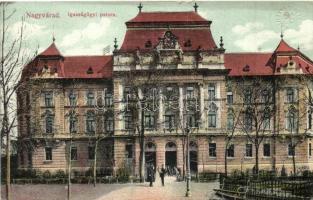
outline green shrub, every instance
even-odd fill
[[[116,173],[117,179],[119,182],[128,182],[129,180],[130,175],[129,170],[128,170],[125,168],[119,168]]]
[[[56,177],[54,178],[65,178],[66,176],[65,172],[62,170],[57,170],[54,176]]]
[[[49,170],[45,170],[47,171],[44,171],[43,175],[42,173],[43,178],[47,179],[50,178],[51,178],[51,172]]]

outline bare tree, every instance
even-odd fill
[[[150,112],[155,116],[157,109],[155,104],[157,103],[157,97],[151,92],[155,91],[160,82],[160,73],[156,68],[152,68],[148,70],[138,71],[134,69],[124,73],[125,74],[120,74],[123,78],[123,83],[125,87],[123,101],[125,107],[116,114],[119,115],[124,115],[128,114],[132,117],[132,121],[133,127],[127,127],[132,129],[137,134],[139,141],[140,150],[139,163],[140,161],[139,169],[140,181],[144,183],[145,159],[145,132],[146,128],[145,123],[145,113]]]
[[[235,136],[236,129],[240,127],[238,127],[240,120],[241,114],[243,110],[242,110],[244,105],[242,102],[234,103],[233,100],[233,95],[231,95],[231,99],[227,103],[229,107],[227,113],[227,120],[225,132],[225,136],[224,141],[225,141],[224,152],[224,172],[226,177],[228,173],[228,164],[227,160],[228,150],[230,145],[232,141]],[[229,80],[227,80],[228,85],[228,89],[231,91],[233,91],[232,85],[233,86],[232,82]]]
[[[246,135],[247,139],[254,145],[255,151],[255,167],[254,173],[259,174],[259,148],[264,139],[269,137],[271,134],[270,125],[274,115],[276,111],[272,101],[273,92],[271,82],[261,77],[255,77],[251,78],[247,77],[243,77],[241,78],[234,78],[233,81],[234,86],[236,95],[238,98],[238,102],[235,103],[240,105],[242,111],[238,120],[238,125],[236,129]]]
[[[3,2],[0,4],[1,8],[1,58],[0,75],[1,95],[2,97],[1,102],[1,106],[3,110],[1,112],[2,116],[1,123],[2,121],[1,134],[1,149],[3,144],[3,139],[6,138],[6,173],[6,198],[9,200],[10,198],[10,185],[11,177],[10,164],[11,138],[15,128],[16,124],[16,103],[15,92],[23,82],[18,81],[22,72],[22,68],[26,62],[30,60],[30,56],[28,56],[24,48],[25,47],[24,40],[24,20],[22,17],[21,22],[22,22],[17,35],[10,33],[9,23],[15,13],[15,10],[11,10],[8,3]]]

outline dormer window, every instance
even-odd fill
[[[244,72],[249,72],[250,70],[250,66],[248,65],[246,65],[243,69]]]
[[[152,44],[150,40],[149,40],[145,43],[145,47],[148,48],[152,47]]]
[[[93,74],[93,70],[92,67],[89,67],[86,73],[89,74]]]
[[[185,47],[191,47],[192,46],[191,41],[189,38],[184,44]]]

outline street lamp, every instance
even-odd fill
[[[187,146],[186,151],[188,152],[186,153],[187,159],[187,166],[186,164],[187,178],[186,176],[187,182],[186,192],[185,196],[187,197],[190,197],[191,196],[190,189],[190,181],[191,177],[190,170],[190,154],[189,150],[190,136],[190,131],[189,127],[186,127],[186,132],[187,136],[186,140]]]

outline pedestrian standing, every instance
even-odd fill
[[[152,174],[154,174],[153,170],[154,172],[153,167],[152,165],[149,165],[147,170],[148,174],[148,180],[150,183],[150,187],[153,187],[153,183],[154,175]]]
[[[159,172],[162,184],[163,187],[164,185],[164,178],[166,171],[163,164],[162,165],[161,170]]]

